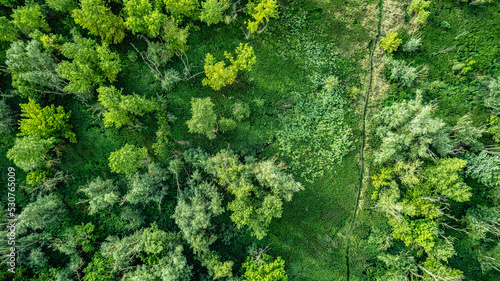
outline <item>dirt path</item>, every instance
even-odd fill
[[[359,158],[360,164],[360,180],[356,196],[355,204],[349,226],[346,245],[346,271],[347,280],[350,281],[350,265],[349,254],[350,238],[353,228],[354,222],[356,221],[356,217],[360,201],[360,197],[361,191],[364,185],[363,183],[365,174],[364,157],[366,134],[366,121],[369,101],[372,93],[374,77],[376,70],[374,73],[374,58],[381,35],[381,30],[384,4],[384,0],[379,0],[378,7],[379,12],[377,18],[377,30],[375,38],[372,41],[372,46],[369,57],[369,77],[368,84],[364,98],[362,117],[362,122],[361,126],[362,134]]]

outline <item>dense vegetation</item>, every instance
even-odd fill
[[[0,197],[2,219],[0,280],[269,280],[497,280],[500,273],[500,45],[499,39],[500,2],[492,0],[359,0],[337,1],[289,0],[0,0],[0,149],[3,154],[0,163],[5,188]]]

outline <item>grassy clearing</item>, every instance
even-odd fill
[[[346,276],[345,245],[345,240],[340,233],[353,211],[356,192],[359,181],[359,168],[353,152],[343,159],[342,164],[336,165],[321,178],[306,187],[306,190],[295,195],[292,202],[285,205],[282,218],[272,223],[269,234],[262,244],[272,243],[270,253],[274,255],[281,255],[286,261],[287,271],[291,280],[345,280]]]

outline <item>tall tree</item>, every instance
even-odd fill
[[[118,189],[113,183],[111,179],[104,180],[98,177],[83,188],[78,191],[84,192],[89,199],[90,210],[88,214],[94,214],[113,205],[118,202],[119,193]]]

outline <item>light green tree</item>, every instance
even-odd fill
[[[33,100],[31,98],[27,104],[20,104],[21,110],[21,117],[25,117],[19,121],[19,127],[20,131],[19,136],[33,136],[40,139],[59,138],[66,138],[71,142],[76,143],[76,135],[71,130],[73,126],[68,123],[72,113],[70,110],[67,114],[62,106],[56,108],[55,105],[48,106],[43,108]]]
[[[56,73],[57,65],[53,57],[50,53],[46,52],[41,49],[42,45],[38,40],[30,40],[27,44],[22,41],[13,42],[6,53],[6,64],[12,76],[12,84],[16,89],[16,93],[25,98],[34,98],[39,99],[43,97],[47,94],[65,94],[64,88],[66,84]]]
[[[230,6],[230,2],[227,0],[207,0],[201,3],[202,9],[199,17],[201,21],[207,23],[208,26],[219,23],[219,22],[223,21],[224,17],[224,13]]]
[[[425,9],[429,7],[431,3],[431,1],[419,0],[412,0],[412,1],[408,8],[408,12],[410,15],[414,15],[413,22],[416,25],[420,25],[424,23],[430,14],[430,12],[426,10]]]
[[[107,128],[113,126],[120,128],[125,125],[131,125],[137,120],[135,116],[142,116],[147,113],[151,113],[159,109],[157,102],[153,100],[146,99],[136,94],[130,95],[122,95],[122,90],[118,90],[113,86],[102,86],[97,90],[98,94],[98,100],[103,105],[106,110],[103,114],[104,118],[104,123]]]
[[[216,136],[215,133],[217,130],[217,116],[213,109],[214,105],[210,97],[208,97],[203,99],[199,98],[193,98],[191,101],[191,106],[192,118],[186,122],[188,126],[190,133],[197,133],[206,135],[210,139],[215,139]]]
[[[89,30],[90,33],[97,36],[100,36],[102,41],[108,44],[113,44],[121,43],[125,36],[123,19],[119,16],[114,15],[109,7],[106,6],[104,0],[82,0],[80,3],[80,9],[76,9],[72,11],[72,15],[76,23]]]
[[[34,31],[37,30],[48,32],[51,30],[45,19],[42,13],[40,6],[35,5],[33,6],[25,6],[17,8],[13,10],[12,19],[13,17],[12,23],[24,34],[28,35]]]
[[[133,145],[125,144],[123,147],[116,151],[111,153],[109,159],[109,164],[112,172],[121,173],[129,175],[135,172],[140,168],[144,167],[147,159],[147,148],[139,148]]]
[[[14,162],[14,164],[23,170],[27,172],[39,169],[48,166],[50,166],[49,161],[49,156],[48,154],[49,150],[55,147],[56,139],[54,138],[44,139],[40,139],[33,136],[28,136],[21,138],[17,138],[14,145],[11,149],[7,151],[7,158]]]
[[[0,16],[0,41],[5,41],[10,42],[14,41],[18,39],[19,33],[17,26],[9,20],[4,16]]]
[[[50,194],[46,196],[40,197],[34,202],[28,204],[23,210],[19,216],[19,226],[22,228],[43,229],[49,226],[53,226],[61,220],[66,211],[64,204],[61,199],[54,194]]]
[[[113,183],[111,179],[104,180],[99,177],[97,178],[81,189],[79,191],[83,192],[89,199],[89,203],[90,209],[89,214],[94,214],[113,205],[118,202],[119,196],[120,195],[117,187]]]
[[[50,8],[57,11],[65,12],[69,12],[77,8],[79,6],[78,5],[77,1],[73,0],[47,0],[45,1]]]
[[[242,268],[245,270],[242,277],[248,281],[287,281],[288,277],[285,271],[285,261],[278,256],[274,261],[271,255],[263,254],[261,256],[255,257],[247,257],[245,263],[242,264]]]
[[[193,17],[193,18],[197,16],[199,12],[199,8],[200,4],[198,0],[163,0],[165,5],[165,10],[170,13],[173,18],[180,21],[185,17]]]
[[[252,47],[247,44],[249,43],[243,44],[241,42],[234,52],[238,55],[236,59],[234,59],[233,55],[227,52],[224,52],[224,56],[232,63],[226,67],[226,63],[224,61],[216,62],[215,58],[209,53],[206,54],[204,69],[207,77],[203,79],[202,84],[205,86],[209,86],[215,90],[219,90],[224,86],[233,84],[239,71],[244,70],[250,71],[252,66],[257,61]]]
[[[148,165],[148,172],[144,174],[137,173],[130,175],[128,179],[129,185],[129,189],[124,198],[124,199],[132,204],[146,204],[153,202],[160,204],[162,199],[165,195],[168,186],[165,182],[167,179],[167,175],[166,170],[162,169],[158,164],[152,163]]]
[[[124,3],[124,10],[127,15],[125,22],[125,26],[130,30],[131,30],[133,34],[140,33],[146,34],[148,37],[153,38],[160,34],[160,30],[165,19],[165,15],[162,14],[160,10],[154,9],[149,0],[125,0]]]
[[[93,85],[101,85],[107,80],[111,82],[115,81],[117,75],[121,68],[120,60],[118,54],[110,51],[107,44],[97,45],[95,41],[91,39],[76,36],[73,43],[68,43],[64,44],[61,50],[63,55],[72,60],[71,62],[67,61],[62,61],[58,66],[56,72],[63,78],[69,80],[69,85],[64,88],[65,91],[70,92],[83,93],[89,91]]]
[[[253,21],[249,21],[247,28],[251,33],[260,33],[264,31],[267,26],[269,22],[270,18],[274,18],[278,17],[278,5],[276,0],[262,0],[261,2],[260,0],[256,6],[254,1],[250,1],[247,5],[249,12],[253,19]],[[264,24],[264,26],[259,29],[259,25]]]

